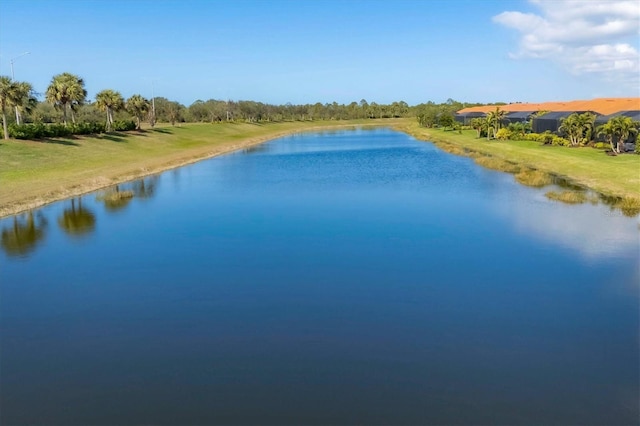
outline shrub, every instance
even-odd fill
[[[101,123],[84,122],[86,123],[80,123],[68,125],[58,124],[30,123],[18,125],[14,123],[9,126],[9,136],[16,139],[29,140],[60,137],[67,137],[73,135],[84,135],[102,133],[105,131],[105,125]]]
[[[596,142],[593,146],[594,148],[599,149],[607,149],[609,146],[609,144],[602,142]]]
[[[496,139],[501,140],[507,140],[512,139],[513,135],[513,134],[509,129],[505,128],[501,128],[496,132],[495,137]]]
[[[73,134],[84,135],[96,134],[105,132],[105,124],[96,122],[82,122],[84,123],[79,123],[71,125],[72,130]]]
[[[47,137],[64,137],[72,135],[72,130],[70,126],[66,126],[62,124],[51,124],[47,126],[48,132]]]
[[[570,145],[570,141],[562,137],[553,135],[551,140],[551,144],[555,146],[568,146]]]
[[[115,131],[126,131],[135,130],[136,128],[136,124],[134,121],[130,120],[118,120],[113,123],[112,130]]]
[[[544,142],[544,138],[542,134],[534,133],[524,134],[524,140],[531,141],[540,142]]]
[[[534,141],[539,142],[546,145],[557,145],[564,146],[565,141],[568,145],[569,141],[565,139],[555,135],[548,131],[540,134],[536,133],[524,134],[524,140]]]
[[[57,124],[29,123],[27,124],[11,124],[9,127],[9,136],[18,139],[40,139],[50,137],[63,137],[70,136],[72,132],[71,128],[63,125]]]

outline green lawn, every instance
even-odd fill
[[[566,177],[574,182],[588,187],[604,194],[625,197],[640,197],[640,155],[626,154],[618,156],[607,156],[603,151],[587,147],[575,148],[552,146],[543,146],[539,142],[523,141],[488,141],[484,139],[477,139],[475,131],[471,130],[460,133],[419,127],[417,123],[409,122],[400,129],[420,139],[447,143],[493,156],[536,169]]]

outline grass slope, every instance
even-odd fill
[[[608,156],[602,151],[590,148],[575,148],[544,146],[538,142],[526,141],[488,141],[484,139],[476,139],[476,131],[464,131],[460,134],[456,132],[446,132],[436,129],[420,128],[417,123],[410,122],[399,126],[398,129],[406,132],[419,139],[449,144],[465,149],[487,154],[493,157],[535,169],[565,177],[576,183],[587,187],[601,193],[614,196],[640,198],[640,156],[627,154],[614,157]]]
[[[93,137],[83,137],[38,141],[0,140],[0,217],[26,210],[57,200],[81,194],[111,185],[158,172],[297,132],[326,128],[359,125],[389,125],[390,120],[352,120],[342,121],[287,122],[264,124],[233,123],[211,124],[191,124],[173,127],[167,126],[144,130],[140,132],[115,133]]]

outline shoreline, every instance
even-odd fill
[[[0,219],[19,214],[59,201],[84,195],[116,185],[154,175],[185,166],[204,160],[227,154],[271,141],[280,138],[297,134],[325,130],[345,129],[363,127],[394,127],[388,122],[376,122],[372,123],[354,123],[323,125],[296,128],[258,137],[249,137],[233,143],[217,147],[201,147],[187,151],[167,161],[149,168],[143,166],[134,172],[119,174],[107,177],[99,176],[87,182],[68,185],[19,200],[0,207]]]
[[[466,153],[473,153],[502,160],[518,166],[540,171],[565,180],[569,183],[579,186],[603,196],[621,199],[630,198],[640,200],[640,172],[636,173],[634,189],[613,188],[603,186],[602,178],[578,176],[574,173],[568,173],[563,168],[562,158],[558,156],[554,158],[554,163],[550,166],[533,155],[525,159],[516,159],[496,149],[498,142],[489,142],[496,145],[479,145],[476,141],[485,142],[477,139],[471,143],[463,141],[457,134],[447,134],[439,135],[431,129],[420,128],[410,125],[394,126],[396,130],[401,131],[421,141],[431,143],[440,149],[453,155],[471,157],[475,157]],[[640,166],[640,156],[629,154],[623,154],[628,158]],[[558,147],[548,147],[549,150],[567,150],[572,148]],[[446,149],[453,146],[464,152],[453,152]],[[597,153],[605,157],[604,151]],[[475,163],[484,168],[491,169],[480,164]],[[503,170],[501,172],[510,173]]]
[[[487,156],[494,156],[521,166],[539,170],[560,177],[606,197],[625,198],[640,198],[640,189],[636,192],[603,190],[598,178],[585,179],[565,173],[558,165],[563,163],[560,157],[553,167],[542,167],[532,158],[527,161],[510,158],[493,148],[493,145],[483,146],[471,145],[455,135],[444,135],[440,137],[427,129],[417,128],[407,119],[370,122],[334,123],[305,126],[303,122],[298,126],[283,130],[274,129],[274,133],[258,136],[240,135],[238,140],[224,140],[219,145],[215,145],[216,136],[207,137],[200,146],[194,146],[167,153],[157,153],[136,160],[121,170],[108,170],[103,176],[100,170],[91,169],[82,176],[72,176],[71,181],[57,185],[45,184],[43,190],[31,189],[33,193],[10,202],[0,207],[0,218],[20,214],[59,201],[80,196],[116,185],[164,172],[218,156],[227,154],[251,147],[283,137],[308,132],[365,127],[388,127],[413,137],[420,141],[432,143],[440,149],[445,145],[453,146]],[[455,155],[465,156],[465,154],[450,152]]]

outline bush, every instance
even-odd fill
[[[568,146],[570,145],[570,141],[562,137],[553,135],[555,136],[552,136],[551,144],[555,146]]]
[[[496,139],[501,140],[507,140],[512,139],[513,135],[513,134],[509,129],[505,128],[501,128],[496,132],[495,137]]]
[[[71,125],[71,127],[73,134],[82,135],[86,135],[104,133],[105,131],[105,124],[96,122],[82,122],[84,123],[79,123]]]
[[[607,149],[609,146],[609,144],[604,142],[596,142],[593,147],[597,149]]]
[[[524,134],[524,140],[531,141],[540,142],[544,142],[544,139],[542,134],[534,133]]]
[[[9,126],[9,136],[16,139],[29,140],[60,137],[67,137],[75,134],[84,135],[102,133],[105,131],[105,125],[101,123],[80,123],[68,125],[58,124],[31,123],[18,125],[14,123]]]
[[[113,123],[112,130],[115,131],[126,131],[135,130],[136,128],[136,124],[134,121],[130,120],[118,120]]]
[[[14,123],[9,126],[9,136],[18,139],[40,139],[50,137],[63,137],[70,136],[72,132],[71,128],[60,124],[51,124],[37,123],[21,124],[19,125]]]

